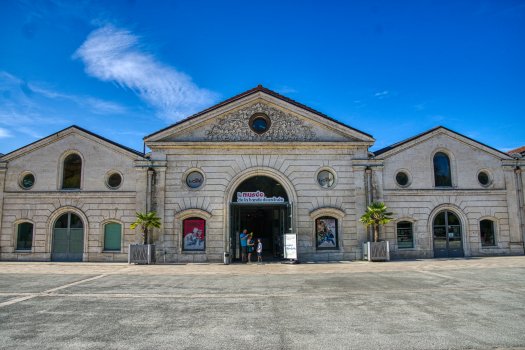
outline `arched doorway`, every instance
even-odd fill
[[[84,226],[80,217],[73,213],[69,212],[61,215],[56,221],[53,227],[53,238],[51,260],[54,261],[82,261],[83,254],[84,232]]]
[[[437,214],[433,223],[434,249],[434,258],[447,257],[463,257],[464,253],[462,241],[461,222],[456,214],[448,210],[444,210]]]
[[[253,239],[256,243],[260,237],[263,245],[263,261],[273,258],[280,259],[282,255],[282,249],[281,238],[284,233],[290,233],[292,229],[292,210],[288,194],[280,182],[268,176],[256,175],[245,180],[237,186],[230,200],[230,252],[232,258],[236,260],[241,259],[242,247],[240,236],[243,230],[247,229],[248,233],[253,233]],[[257,256],[254,250],[252,257]]]

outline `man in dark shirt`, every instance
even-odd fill
[[[246,262],[247,260],[247,237],[248,239],[247,229],[244,229],[241,235],[240,235],[242,254],[242,262]]]

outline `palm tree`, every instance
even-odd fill
[[[384,225],[394,218],[392,218],[393,213],[389,212],[386,212],[387,206],[383,203],[373,202],[366,208],[368,209],[365,213],[359,220],[364,223],[366,227],[373,225],[374,229],[374,242],[378,242],[379,238],[379,229],[380,225]]]
[[[155,212],[153,213],[136,213],[137,221],[130,226],[130,229],[134,229],[139,225],[141,225],[141,229],[143,234],[143,244],[146,245],[148,240],[148,231],[149,227],[160,228],[162,223],[160,223],[161,217],[156,217],[157,213]]]

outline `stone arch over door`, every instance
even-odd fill
[[[53,232],[54,226],[57,219],[63,214],[70,212],[75,214],[80,217],[83,223],[84,228],[83,237],[84,235],[83,244],[83,261],[88,261],[87,252],[88,252],[89,222],[86,216],[83,211],[76,207],[70,206],[66,206],[56,209],[49,217],[46,226],[46,234],[45,245],[46,253],[52,254]]]
[[[434,251],[434,222],[437,215],[444,211],[449,211],[456,215],[460,221],[461,229],[461,244],[466,257],[469,250],[468,227],[468,219],[466,215],[461,208],[455,205],[451,204],[441,204],[432,210],[429,216],[427,224],[427,229],[429,233],[429,247]]]
[[[272,168],[266,167],[254,167],[245,170],[235,176],[230,182],[224,193],[224,199],[223,204],[224,212],[223,219],[224,225],[223,238],[225,251],[228,250],[229,244],[228,240],[230,229],[230,205],[234,192],[242,182],[252,177],[259,176],[266,176],[277,181],[282,185],[288,196],[288,200],[292,203],[293,218],[292,227],[295,229],[298,223],[296,214],[297,210],[297,193],[291,181],[282,173]]]

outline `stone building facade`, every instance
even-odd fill
[[[1,260],[51,260],[122,261],[127,258],[127,245],[140,242],[140,231],[128,229],[137,212],[154,211],[162,218],[162,228],[153,230],[152,241],[157,246],[157,262],[189,262],[220,261],[225,250],[238,260],[242,252],[240,234],[245,227],[263,241],[266,257],[280,257],[280,237],[285,233],[297,233],[299,259],[304,261],[331,260],[353,260],[362,258],[362,244],[370,239],[370,232],[358,221],[371,201],[385,202],[395,219],[384,228],[381,238],[390,242],[392,258],[406,258],[524,254],[523,195],[524,179],[520,174],[525,162],[442,127],[438,127],[373,153],[368,150],[375,142],[373,137],[265,88],[259,86],[144,138],[151,152],[146,155],[114,143],[77,127],[71,127],[0,158]],[[64,183],[73,183],[79,188],[67,188]]]

